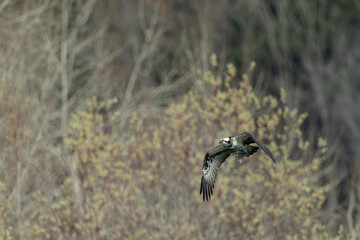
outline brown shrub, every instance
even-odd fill
[[[271,96],[258,99],[248,82],[255,64],[251,65],[249,73],[243,75],[243,80],[237,88],[233,82],[236,72],[232,65],[228,65],[228,71],[221,79],[211,71],[199,74],[195,87],[186,94],[181,102],[171,104],[162,114],[149,112],[134,115],[126,123],[127,128],[121,132],[115,131],[119,112],[113,111],[116,107],[115,101],[104,102],[90,101],[88,109],[74,115],[66,140],[68,152],[63,154],[64,160],[71,162],[70,175],[56,192],[52,199],[42,198],[41,194],[35,197],[38,203],[37,212],[32,219],[35,223],[29,229],[33,238],[75,238],[116,239],[120,237],[134,239],[204,239],[212,238],[271,239],[341,239],[342,227],[337,238],[326,227],[319,219],[322,215],[321,208],[327,188],[318,185],[317,173],[326,151],[326,141],[319,138],[318,151],[304,160],[302,155],[295,158],[289,156],[294,147],[306,152],[310,141],[303,141],[299,127],[307,114],[298,114],[297,109],[289,110],[285,105],[285,92],[283,91],[281,104]],[[198,194],[204,153],[222,137],[241,133],[245,130],[252,131],[266,143],[280,161],[276,168],[262,152],[240,164],[230,157],[222,167],[216,187],[215,194],[211,202],[204,203]]]

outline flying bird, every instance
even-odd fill
[[[213,148],[206,153],[204,160],[202,171],[202,176],[200,188],[200,195],[203,194],[203,201],[207,201],[210,200],[213,193],[218,171],[218,170],[221,165],[230,155],[234,155],[236,159],[241,160],[244,156],[248,157],[256,152],[259,148],[263,150],[272,160],[276,165],[276,160],[270,150],[263,144],[252,134],[248,132],[242,132],[239,136],[235,136],[224,138],[219,141],[219,145]],[[255,143],[259,146],[253,146],[252,143]]]

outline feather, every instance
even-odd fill
[[[203,201],[207,201],[210,200],[212,195],[213,195],[215,183],[216,181],[218,170],[221,165],[230,155],[230,154],[234,152],[234,150],[227,148],[225,148],[221,151],[215,151],[217,152],[209,156],[209,153],[206,154],[204,158],[203,171],[203,173],[200,188],[200,196],[203,192]]]
[[[244,140],[244,145],[248,145],[252,143],[256,143],[272,160],[276,165],[277,162],[275,158],[269,149],[261,142],[252,134],[249,132],[244,132],[240,135],[245,135],[246,138]]]

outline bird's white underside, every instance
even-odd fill
[[[233,143],[232,148],[237,145],[238,145],[238,143],[236,137],[233,138]]]

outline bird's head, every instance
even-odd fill
[[[227,137],[222,139],[219,141],[219,144],[221,144],[227,147],[233,146],[231,145],[233,144],[232,137]]]

